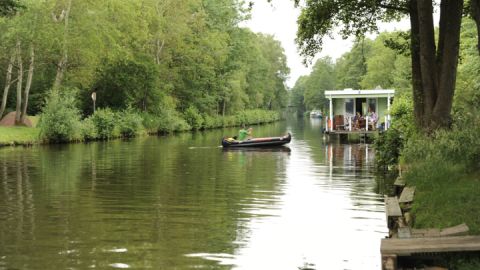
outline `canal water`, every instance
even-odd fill
[[[294,136],[288,148],[274,149],[226,150],[219,147],[222,135],[235,133],[236,129],[218,130],[161,137],[147,137],[130,140],[79,144],[8,148],[0,149],[0,269],[113,269],[117,268],[146,269],[360,269],[380,269],[380,241],[387,233],[382,193],[385,187],[383,178],[374,174],[374,151],[370,145],[327,142],[321,132],[321,122],[317,119],[293,120],[253,128],[255,136],[283,135],[288,131]]]

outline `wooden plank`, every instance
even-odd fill
[[[413,199],[415,191],[415,187],[405,187],[403,190],[399,199],[399,203],[409,203],[413,201]]]
[[[440,237],[440,229],[432,228],[434,229],[412,229],[411,233],[413,238],[427,238],[436,237]]]
[[[402,214],[397,197],[386,197],[385,200],[386,207],[386,211],[387,217],[401,217],[402,215]]]
[[[394,186],[404,187],[406,184],[406,182],[403,177],[399,176],[400,177],[397,177],[394,183]]]
[[[480,236],[455,236],[451,237],[421,238],[399,239],[381,239],[381,254],[395,254],[401,256],[407,256],[416,253],[448,252],[475,251],[480,251]]]
[[[462,224],[444,229],[440,231],[440,236],[457,236],[464,235],[468,234],[469,230],[469,227],[464,223],[462,223]]]
[[[411,229],[408,227],[402,227],[398,228],[398,238],[410,238],[412,237],[411,233]]]

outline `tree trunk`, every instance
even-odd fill
[[[419,29],[419,24],[417,6],[417,0],[412,0],[409,7],[410,11],[411,33],[411,49],[412,79],[413,93],[414,109],[414,113],[415,123],[418,127],[422,127],[424,125],[423,121],[424,117],[424,102],[425,98],[423,93],[422,80],[421,74],[422,76],[420,61],[420,52]]]
[[[14,61],[15,61],[15,53],[12,53],[11,57],[10,58],[7,70],[7,74],[6,77],[4,90],[1,104],[0,109],[0,119],[1,119],[5,110],[9,91],[11,84],[12,73]]]
[[[63,80],[66,68],[68,61],[68,48],[67,43],[68,37],[69,17],[72,1],[73,0],[69,0],[67,4],[66,10],[62,10],[62,15],[59,17],[64,20],[64,32],[63,41],[62,56],[57,65],[57,71],[54,83],[52,89],[57,90],[60,86]]]
[[[160,41],[160,39],[157,39],[156,42],[156,49],[155,60],[157,65],[161,64],[160,63],[160,58],[164,45],[165,41],[164,40]]]
[[[435,35],[433,21],[433,10],[432,1],[422,0],[411,0],[410,13],[411,26],[412,78],[414,102],[414,111],[416,119],[416,123],[419,128],[429,133],[439,128],[448,128],[451,123],[451,113],[458,61],[461,19],[463,7],[463,0],[441,0],[438,47],[435,46]]]
[[[441,6],[440,22],[437,59],[438,67],[438,86],[437,99],[433,111],[432,128],[442,127],[449,127],[451,124],[451,112],[456,80],[459,54],[460,38],[461,25],[463,6],[463,0],[451,1],[442,1]]]
[[[436,61],[435,54],[436,50],[435,43],[435,38],[433,20],[433,9],[432,2],[427,0],[417,0],[417,6],[419,26],[419,34],[420,64],[423,94],[424,98],[423,106],[423,124],[428,126],[432,118],[432,113],[437,97],[438,82]]]
[[[21,45],[20,41],[17,41],[17,62],[18,66],[17,83],[17,95],[16,106],[15,123],[16,125],[21,124],[21,112],[22,96],[23,76],[23,65],[21,53]]]
[[[30,61],[29,65],[28,74],[26,85],[24,90],[23,105],[21,117],[21,123],[25,123],[26,118],[27,114],[27,110],[29,97],[29,93],[31,86],[34,70],[34,62],[35,54],[33,44],[30,49]]]
[[[480,0],[470,0],[471,15],[475,22],[477,27],[477,48],[480,55]]]

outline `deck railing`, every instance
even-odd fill
[[[325,116],[325,130],[326,132],[330,132],[335,131],[334,126],[333,119],[328,116]],[[350,132],[354,131],[353,128],[353,122],[352,117],[345,117],[346,121],[344,119],[344,123],[347,122],[348,123],[348,127],[344,125],[343,124],[344,128],[342,131],[350,131]],[[390,119],[389,115],[388,115],[384,117],[384,129],[385,131],[389,129],[390,127]],[[370,120],[368,116],[366,116],[365,119],[365,131],[369,132],[369,120]]]

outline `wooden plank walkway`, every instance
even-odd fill
[[[406,182],[404,178],[399,176],[400,177],[397,177],[394,183],[394,186],[402,187],[403,188],[406,184]]]
[[[402,192],[399,199],[399,203],[409,203],[413,202],[414,195],[415,191],[415,187],[405,187]]]
[[[450,237],[420,238],[398,239],[389,238],[389,239],[381,239],[381,252],[382,256],[389,256],[393,255],[402,256],[409,256],[416,253],[452,252],[473,251],[480,251],[480,236],[454,236]]]
[[[398,201],[397,197],[386,197],[385,199],[386,209],[386,213],[387,217],[400,217],[402,216],[402,212],[399,205],[399,201]]]
[[[455,226],[443,229],[440,232],[440,236],[444,237],[445,236],[454,236],[467,235],[469,231],[469,227],[464,223],[461,224],[456,226]]]

